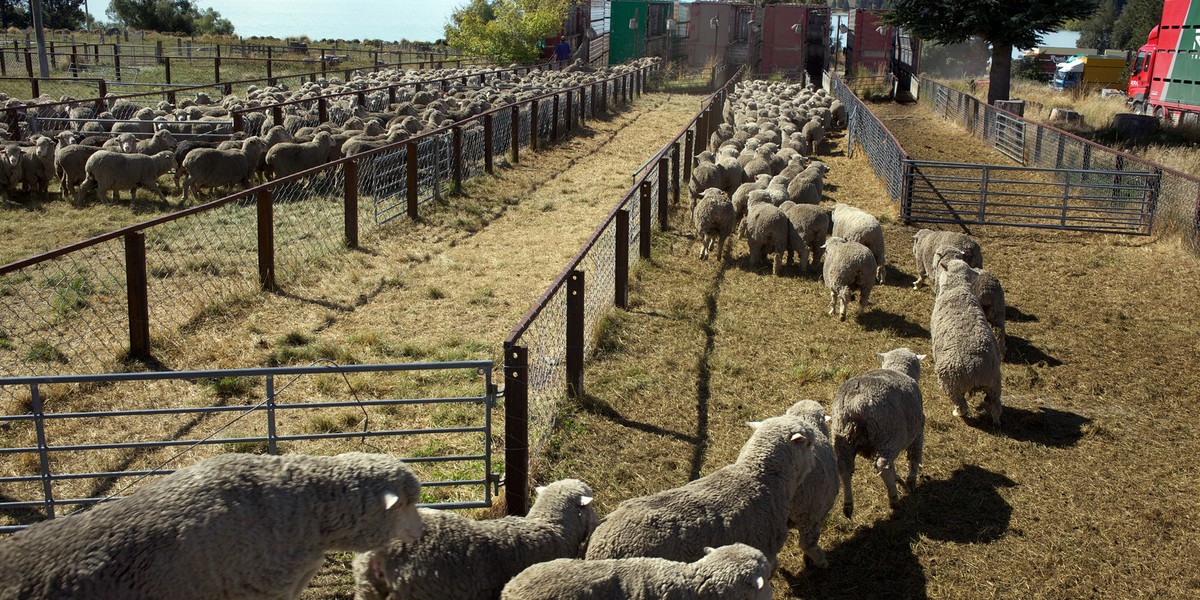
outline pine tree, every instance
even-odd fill
[[[1013,48],[1031,48],[1038,45],[1043,34],[1056,30],[1068,19],[1089,17],[1097,7],[1094,0],[1010,0],[1003,2],[991,0],[893,0],[891,11],[883,18],[888,24],[903,27],[925,40],[946,44],[962,42],[973,35],[987,41],[992,45],[988,103],[1009,98]]]
[[[1106,50],[1114,47],[1113,40],[1113,29],[1118,17],[1118,12],[1115,0],[1102,0],[1095,13],[1081,24],[1077,46],[1081,48],[1094,48],[1101,54]]]
[[[1159,23],[1163,12],[1164,0],[1129,0],[1114,23],[1112,42],[1112,47],[1117,48],[1136,51],[1141,45],[1145,44],[1150,30]]]

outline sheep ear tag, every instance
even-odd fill
[[[383,496],[383,501],[385,510],[388,510],[394,506],[399,500],[399,496],[395,493],[391,491],[387,491]]]
[[[919,362],[925,359],[927,355],[925,354],[921,354],[919,355],[915,355]]]
[[[756,588],[758,589],[762,589],[765,583],[765,582],[762,576],[758,576],[755,580]]]
[[[589,496],[581,496],[580,501],[580,506],[585,507],[589,505],[593,501],[593,497]]]

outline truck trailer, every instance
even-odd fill
[[[1160,23],[1151,30],[1146,44],[1140,48],[1128,84],[1128,104],[1133,112],[1153,115],[1163,120],[1175,123],[1200,120],[1200,3],[1195,0],[1165,0]]]
[[[1100,56],[1078,56],[1066,61],[1057,64],[1051,85],[1056,89],[1065,90],[1077,88],[1094,89],[1114,87],[1119,87],[1125,82],[1124,73],[1126,62],[1123,57]]]

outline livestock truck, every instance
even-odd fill
[[[1076,88],[1086,88],[1090,89],[1112,87],[1119,87],[1124,81],[1124,73],[1126,62],[1124,57],[1100,56],[1089,56],[1075,57],[1067,61],[1058,63],[1052,81],[1052,85],[1055,89],[1064,90]]]
[[[1178,123],[1182,121],[1200,122],[1200,3],[1195,0],[1165,0],[1160,23],[1150,31],[1146,44],[1140,48],[1128,84],[1128,104],[1133,112],[1153,115],[1163,120]]]

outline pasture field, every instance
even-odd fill
[[[1003,281],[1008,299],[1008,352],[1003,366],[1005,411],[1001,428],[993,429],[977,398],[967,422],[954,417],[928,357],[923,364],[921,384],[927,418],[924,462],[915,494],[902,495],[901,508],[891,513],[880,477],[860,458],[854,480],[856,511],[853,520],[844,519],[836,502],[821,540],[832,565],[826,570],[806,568],[792,534],[773,582],[776,598],[1193,598],[1200,592],[1197,468],[1189,458],[1200,447],[1192,418],[1199,379],[1200,327],[1192,306],[1200,287],[1200,264],[1171,240],[983,227],[971,229],[984,249],[985,265]],[[744,422],[777,415],[798,399],[816,399],[828,408],[838,383],[879,365],[875,353],[902,346],[927,354],[932,290],[915,290],[911,237],[916,228],[895,224],[896,210],[860,155],[846,159],[843,135],[822,156],[830,166],[826,199],[859,205],[884,220],[890,275],[872,294],[873,309],[844,323],[824,315],[829,295],[814,275],[792,270],[781,278],[747,264],[745,242],[734,243],[733,259],[722,265],[701,261],[683,211],[676,211],[673,232],[657,238],[655,259],[644,265],[631,289],[632,310],[611,320],[588,367],[585,398],[571,404],[543,479],[573,476],[592,482],[602,516],[624,499],[675,487],[731,462],[750,433]],[[871,104],[911,155],[926,159],[1005,164],[1006,159],[918,105]]]

